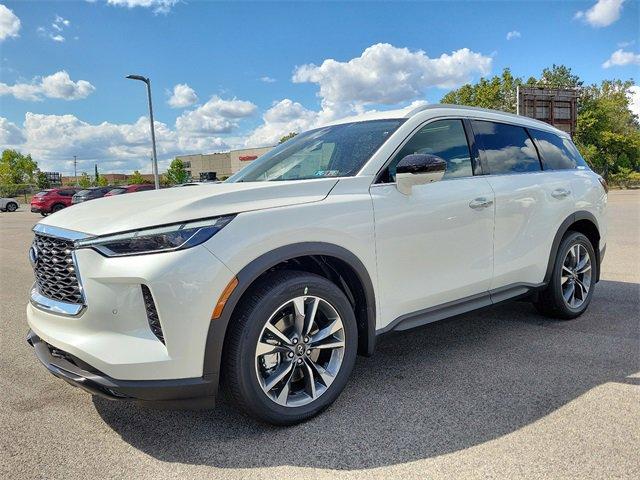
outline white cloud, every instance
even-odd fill
[[[159,13],[166,14],[170,12],[171,8],[182,0],[106,0],[109,5],[131,8],[140,7],[152,9],[155,14]]]
[[[148,117],[141,117],[133,124],[115,124],[108,122],[92,124],[83,121],[72,115],[47,115],[28,112],[21,128],[0,117],[0,143],[31,153],[43,170],[61,171],[67,174],[72,171],[72,159],[75,154],[78,158],[78,171],[91,171],[95,162],[99,163],[99,169],[104,172],[130,172],[134,170],[149,171],[151,148]],[[182,135],[177,131],[160,122],[155,122],[158,155],[161,168],[166,168],[173,157],[180,154],[227,150],[231,147],[220,137],[194,138]]]
[[[17,83],[13,85],[8,85],[4,83],[0,83],[0,96],[7,95],[12,95],[17,99],[21,100],[38,101],[43,99],[44,97],[68,100],[76,100],[85,98],[91,94],[96,89],[89,81],[81,80],[75,82],[70,79],[69,74],[63,70],[48,76],[34,78],[31,83]]]
[[[263,115],[263,124],[252,131],[245,141],[245,146],[252,147],[274,145],[278,143],[279,139],[291,132],[300,133],[323,125],[334,119],[325,111],[316,111],[308,109],[299,103],[289,99],[285,99],[275,103]],[[428,103],[424,100],[417,100],[399,109],[403,113],[407,113],[412,110]],[[374,108],[366,110],[354,110],[349,113],[359,115],[380,112]],[[349,121],[350,117],[346,115],[340,118]]]
[[[272,83],[276,82],[276,79],[268,76],[263,76],[259,79],[263,82],[266,83]]]
[[[240,119],[253,115],[257,109],[256,105],[248,101],[234,99],[230,100],[225,100],[217,96],[213,96],[209,101],[195,109],[185,112],[176,119],[176,129],[194,136],[202,136],[221,133],[228,133],[237,128]]]
[[[0,4],[0,42],[8,38],[17,37],[20,29],[21,25],[20,19],[8,8],[4,5]]]
[[[54,19],[49,28],[43,27],[41,26],[37,28],[37,32],[43,37],[47,37],[55,42],[61,43],[65,41],[65,38],[62,34],[65,29],[71,25],[70,21],[58,15],[55,15]]]
[[[636,85],[630,87],[628,92],[629,102],[629,108],[640,120],[640,86]]]
[[[246,146],[257,146],[272,145],[276,144],[281,137],[291,132],[299,133],[314,127],[318,120],[319,112],[317,112],[307,109],[302,105],[289,99],[284,99],[275,104],[263,114],[263,124],[254,130],[246,140]]]
[[[132,171],[136,169],[148,170],[151,147],[148,118],[142,117],[132,124],[118,124],[107,122],[92,124],[81,120],[73,115],[49,115],[26,112],[23,126],[18,126],[0,117],[0,144],[13,146],[34,155],[42,168],[57,171],[70,172],[70,159],[75,155],[83,162],[88,162],[88,168],[80,164],[79,169],[93,168],[93,163],[98,162],[101,171]],[[245,138],[236,136],[220,136],[216,133],[227,133],[237,129],[242,119],[253,114],[257,107],[251,102],[235,99],[228,100],[214,96],[205,104],[180,116],[174,128],[156,120],[155,125],[158,155],[161,168],[166,168],[173,157],[180,154],[222,151],[243,146]],[[68,93],[54,90],[60,84],[54,81],[31,86],[38,89],[37,96],[43,88],[51,95],[64,95]]]
[[[187,84],[178,84],[174,86],[173,91],[170,98],[169,97],[168,104],[173,108],[184,108],[192,105],[196,103],[198,99],[196,92]]]
[[[6,118],[0,117],[0,145],[3,145],[9,147],[22,144],[25,140],[22,130],[13,123],[8,121]]]
[[[296,83],[309,82],[318,84],[323,109],[328,116],[341,117],[348,111],[363,109],[366,105],[379,104],[389,105],[413,100],[422,96],[425,90],[430,87],[452,88],[469,81],[474,74],[484,75],[490,72],[492,58],[464,48],[436,58],[430,58],[422,51],[411,51],[406,48],[398,48],[388,44],[376,44],[365,49],[361,56],[342,62],[331,59],[324,60],[320,66],[309,64],[300,66],[295,69],[292,80]]]
[[[619,19],[624,1],[625,0],[598,0],[592,7],[585,11],[577,11],[574,18],[581,19],[593,27],[597,28],[609,26]]]
[[[506,39],[509,40],[511,40],[517,38],[521,38],[521,34],[519,31],[515,30],[511,31],[509,31],[506,35]]]
[[[632,52],[622,50],[624,49],[619,49],[612,53],[609,59],[605,61],[602,65],[603,68],[609,68],[615,66],[640,65],[640,55]]]
[[[633,45],[634,43],[635,45],[635,40],[632,40],[628,41],[624,41],[618,42],[617,46],[620,48],[625,48]]]

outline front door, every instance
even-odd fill
[[[370,192],[373,200],[381,323],[377,328],[382,329],[401,316],[487,292],[492,279],[493,259],[494,199],[491,187],[484,177],[473,175],[474,168],[462,121],[457,119],[431,121],[424,126],[404,145],[383,174],[382,183],[372,185]],[[413,187],[411,195],[400,194],[395,185],[395,166],[400,159],[411,153],[429,153],[443,158],[447,163],[447,170],[442,181]]]

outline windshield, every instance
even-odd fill
[[[127,192],[127,188],[123,188],[122,187],[113,189],[109,192],[111,195],[115,195],[122,194],[126,192]]]
[[[86,196],[90,194],[91,192],[91,190],[81,190],[75,195],[80,196]]]
[[[51,193],[51,190],[44,190],[46,191],[42,191],[35,194],[36,197],[43,197]]]
[[[297,180],[330,177],[354,176],[373,154],[398,127],[404,120],[396,119],[394,120],[378,120],[329,126],[303,133],[276,147],[227,180],[229,182],[248,182]]]

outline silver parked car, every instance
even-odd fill
[[[18,201],[13,198],[0,198],[0,211],[4,211],[13,212],[17,210],[18,208]]]

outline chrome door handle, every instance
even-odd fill
[[[555,190],[550,194],[555,198],[558,199],[564,198],[570,195],[571,192],[569,190],[562,188],[560,188]]]
[[[492,205],[494,201],[490,200],[489,200],[484,197],[480,197],[475,199],[469,203],[469,207],[473,209],[479,209],[486,208]]]

